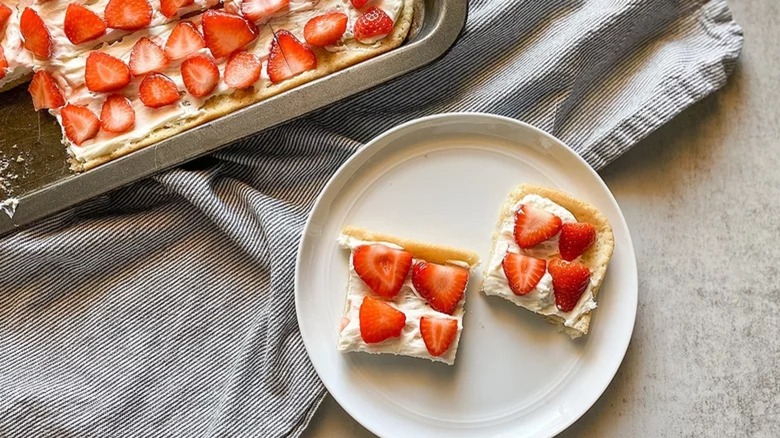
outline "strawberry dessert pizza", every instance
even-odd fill
[[[405,239],[347,226],[339,237],[339,245],[350,251],[348,287],[338,344],[338,349],[344,352],[361,351],[371,353],[388,353],[427,359],[450,364],[454,363],[463,326],[465,295],[471,271],[479,262],[478,256],[472,252]]]
[[[502,209],[494,236],[492,253],[484,276],[483,291],[486,295],[499,296],[531,311],[545,316],[548,321],[557,325],[571,337],[576,338],[588,333],[592,312],[596,307],[596,298],[614,249],[614,240],[611,227],[605,216],[595,207],[566,193],[545,187],[523,184],[511,193]]]
[[[291,88],[397,47],[410,30],[413,0],[23,0],[1,0],[0,15],[0,91],[32,78],[28,87],[36,110],[47,110],[59,120],[74,170],[85,170]]]

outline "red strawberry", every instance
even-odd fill
[[[380,8],[374,6],[370,8],[358,18],[354,25],[353,33],[356,40],[365,43],[370,43],[377,39],[383,38],[393,30],[394,26],[393,20]]]
[[[316,68],[317,64],[317,60],[315,55],[309,47],[303,44],[291,33],[285,30],[279,30],[275,35],[272,41],[268,59],[267,72],[272,83],[277,83],[306,71]]]
[[[129,65],[130,72],[135,76],[140,76],[147,73],[155,71],[161,71],[169,64],[169,60],[162,48],[161,48],[150,39],[146,37],[141,37],[134,45],[130,54]]]
[[[559,259],[555,259],[549,262],[548,267],[552,280],[556,305],[562,312],[569,312],[574,308],[582,295],[587,288],[590,280],[590,271],[588,267],[577,262],[570,262]]]
[[[307,42],[314,46],[325,46],[332,45],[339,41],[343,35],[346,29],[348,18],[345,14],[337,12],[332,12],[326,14],[314,17],[307,22],[304,28],[304,37]]]
[[[67,38],[74,44],[79,44],[99,37],[105,34],[106,28],[106,24],[96,13],[79,3],[70,3],[67,8],[64,20],[64,32]]]
[[[546,261],[542,259],[537,259],[529,256],[508,252],[505,256],[502,263],[503,269],[509,283],[510,288],[515,295],[521,296],[527,294],[535,288],[545,273],[546,269]]]
[[[147,75],[142,81],[139,86],[139,97],[146,107],[157,108],[172,104],[178,101],[180,97],[176,84],[169,78],[163,74],[154,72]]]
[[[251,21],[256,22],[268,17],[280,10],[287,7],[289,3],[289,0],[242,0],[240,7],[242,15]]]
[[[9,19],[12,14],[12,9],[3,3],[0,3],[0,32],[1,34],[6,25]]]
[[[361,8],[367,4],[369,0],[351,0],[351,4],[354,5],[352,6],[358,9]]]
[[[220,58],[225,57],[242,48],[254,40],[257,36],[257,30],[255,26],[242,17],[215,10],[209,10],[203,14],[202,25],[206,45],[210,50],[215,58]]]
[[[95,137],[100,129],[100,122],[97,116],[90,110],[84,106],[78,106],[69,104],[62,108],[61,113],[62,125],[65,131],[66,136],[76,145],[80,145],[85,141]]]
[[[174,60],[183,58],[191,54],[204,47],[205,43],[200,33],[192,23],[187,21],[182,21],[177,24],[172,31],[165,45],[165,52],[169,58]]]
[[[8,63],[6,57],[5,57],[3,48],[0,45],[0,79],[3,79],[6,75],[6,71],[8,67]]]
[[[160,10],[163,15],[168,18],[171,18],[178,14],[180,8],[193,4],[195,0],[160,0]]]
[[[230,56],[225,68],[224,75],[224,80],[227,85],[233,88],[240,89],[251,87],[260,77],[262,64],[260,60],[250,52],[243,51],[239,51]]]
[[[90,91],[97,92],[108,92],[118,90],[129,84],[131,77],[129,68],[121,60],[102,52],[94,51],[87,56],[85,71],[85,84]]]
[[[537,208],[524,203],[516,214],[516,220],[514,230],[514,237],[517,244],[522,248],[530,248],[540,243],[553,237],[559,232],[562,222],[560,218],[540,208]]]
[[[181,64],[181,73],[184,85],[191,94],[196,97],[202,97],[211,93],[217,85],[219,80],[219,69],[211,58],[205,55],[198,55],[187,59]]]
[[[153,11],[151,5],[145,0],[109,0],[104,13],[106,24],[111,28],[127,30],[136,30],[147,27],[151,22]]]
[[[126,97],[119,95],[110,95],[104,102],[101,109],[100,122],[102,129],[109,132],[118,133],[124,132],[132,128],[135,122],[135,112],[130,102]]]
[[[442,318],[422,317],[420,320],[420,330],[422,338],[428,351],[432,356],[437,357],[443,355],[449,348],[457,336],[458,324],[457,320]]]
[[[412,261],[412,256],[409,252],[379,244],[358,246],[353,253],[353,266],[358,275],[376,294],[385,298],[393,298],[401,289],[410,269]]]
[[[60,90],[49,73],[40,69],[34,75],[29,85],[28,90],[32,97],[33,105],[36,111],[42,109],[60,108],[65,102]]]
[[[420,295],[425,298],[433,309],[451,315],[464,295],[469,277],[469,270],[462,267],[450,265],[441,265],[420,261],[415,264],[412,270],[412,281],[415,288]]]
[[[381,342],[388,338],[400,336],[406,322],[406,318],[405,314],[383,301],[367,295],[363,300],[359,312],[359,319],[361,336],[365,343],[376,343]]]
[[[592,246],[596,238],[596,230],[591,224],[585,223],[564,223],[561,228],[559,240],[559,252],[562,259],[570,261],[575,259],[581,255]]]
[[[49,32],[45,24],[36,11],[28,7],[22,13],[20,19],[20,29],[24,42],[25,48],[40,58],[47,59],[51,56],[52,48],[52,40]]]

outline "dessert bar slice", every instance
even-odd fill
[[[501,211],[493,239],[493,247],[483,283],[483,292],[487,295],[499,296],[531,311],[545,316],[548,321],[557,325],[573,339],[588,333],[592,312],[596,307],[596,298],[614,248],[613,232],[607,218],[595,207],[568,194],[555,189],[527,184],[523,184],[510,193]]]
[[[343,352],[362,351],[370,353],[387,353],[422,358],[454,364],[463,323],[465,294],[472,269],[479,263],[479,257],[473,252],[400,238],[347,226],[338,239],[339,246],[350,250],[349,276],[343,317],[339,335],[338,349]]]

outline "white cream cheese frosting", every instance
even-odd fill
[[[380,244],[399,249],[404,249],[397,245],[385,242],[368,242],[341,234],[338,239],[339,246],[350,250],[348,287],[343,318],[338,340],[338,349],[343,352],[361,351],[371,353],[389,353],[433,360],[450,364],[454,363],[463,326],[465,295],[451,316],[432,309],[414,288],[411,279],[411,269],[400,291],[394,299],[387,301],[406,315],[406,324],[400,336],[391,338],[381,342],[368,344],[363,341],[360,332],[359,310],[365,296],[373,294],[370,288],[358,275],[354,269],[352,254],[357,247],[368,244]],[[458,323],[457,335],[451,346],[442,356],[436,357],[429,353],[421,336],[419,325],[420,318],[425,317],[453,319]],[[463,267],[470,268],[467,263],[454,261],[452,263]],[[412,266],[420,260],[413,259]]]
[[[528,204],[556,215],[565,223],[576,222],[576,218],[568,210],[547,198],[532,194],[528,194],[513,207],[512,214],[502,222],[493,253],[491,257],[483,284],[483,291],[486,295],[499,296],[508,300],[521,307],[546,316],[555,316],[560,318],[564,321],[564,325],[578,331],[584,331],[582,317],[597,307],[592,292],[592,281],[588,286],[575,307],[569,312],[563,312],[556,307],[551,275],[547,270],[537,286],[530,293],[520,296],[514,294],[511,290],[502,263],[506,252],[512,252],[549,260],[558,254],[558,235],[542,243],[531,249],[521,249],[515,241],[514,236],[515,216],[521,205]]]

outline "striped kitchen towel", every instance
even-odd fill
[[[306,356],[296,324],[293,297],[294,257],[302,226],[315,197],[333,172],[362,144],[393,125],[424,115],[447,111],[483,111],[514,117],[548,130],[576,149],[594,168],[601,168],[688,106],[723,86],[741,49],[742,33],[723,0],[472,0],[467,28],[459,42],[443,59],[381,87],[249,139],[216,154],[98,198],[0,241],[0,437],[252,437],[297,436],[306,426],[325,393]]]

